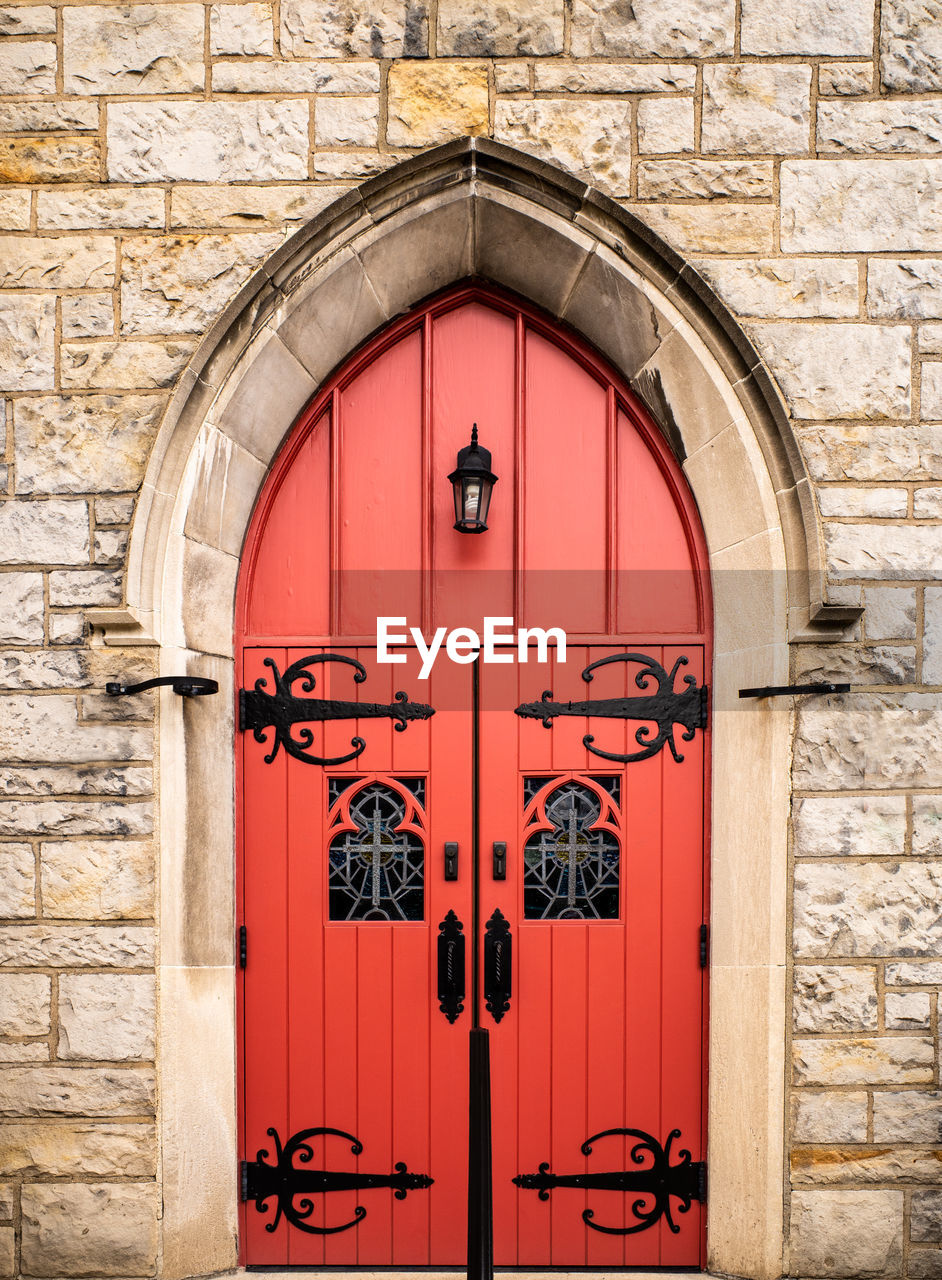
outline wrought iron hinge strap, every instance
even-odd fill
[[[238,961],[240,969],[245,969],[247,962],[247,929],[244,924],[239,926],[238,933]]]

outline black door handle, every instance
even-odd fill
[[[512,942],[509,923],[500,910],[496,909],[486,923],[484,943],[484,992],[487,1010],[491,1013],[495,1021],[499,1023],[510,1007],[512,988]]]
[[[444,881],[458,881],[458,853],[459,847],[457,842],[445,842],[444,847]]]
[[[506,842],[496,840],[493,844],[493,880],[500,881],[506,880],[507,870],[506,856],[507,852],[507,847]]]
[[[450,1023],[454,1023],[464,1007],[465,989],[465,939],[462,925],[453,910],[449,910],[439,927],[438,948],[438,993],[440,1008]]]

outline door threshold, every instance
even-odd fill
[[[371,1268],[345,1269],[340,1267],[294,1266],[281,1267],[250,1266],[229,1274],[235,1280],[251,1280],[255,1277],[266,1277],[270,1280],[285,1280],[302,1275],[327,1277],[331,1280],[382,1280],[394,1277],[398,1280],[451,1280],[466,1274],[466,1267],[444,1268]],[[629,1269],[615,1268],[596,1270],[587,1267],[568,1269],[524,1268],[495,1268],[494,1277],[525,1277],[530,1280],[607,1280],[616,1274],[620,1280],[646,1280],[659,1275],[668,1275],[679,1280],[712,1280],[707,1272],[680,1268],[660,1267]]]

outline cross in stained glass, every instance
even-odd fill
[[[349,843],[345,846],[348,852],[365,856],[370,863],[371,871],[371,900],[373,908],[379,908],[382,898],[382,868],[384,860],[390,853],[390,845],[395,843],[393,838],[384,833],[385,822],[381,810],[378,796],[374,796],[373,812],[365,820],[368,831],[368,839],[358,844]]]

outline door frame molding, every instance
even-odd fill
[[[847,625],[847,611],[825,603],[823,557],[813,493],[785,409],[768,373],[733,318],[692,269],[637,218],[560,170],[485,139],[464,139],[411,159],[349,193],[301,230],[261,267],[209,331],[178,383],[153,449],[131,532],[125,607],[90,614],[99,643],[158,646],[161,674],[186,670],[219,679],[222,697],[196,700],[161,698],[159,719],[159,1116],[163,1202],[161,1276],[180,1277],[233,1268],[237,1261],[234,885],[233,619],[241,548],[256,499],[283,439],[324,380],[364,339],[423,298],[465,278],[484,278],[509,288],[562,320],[600,350],[651,412],[681,463],[696,499],[709,550],[714,596],[711,1033],[710,1038],[708,1263],[712,1270],[764,1279],[782,1275],[787,844],[791,713],[781,703],[741,704],[738,687],[786,682],[789,641]]]

